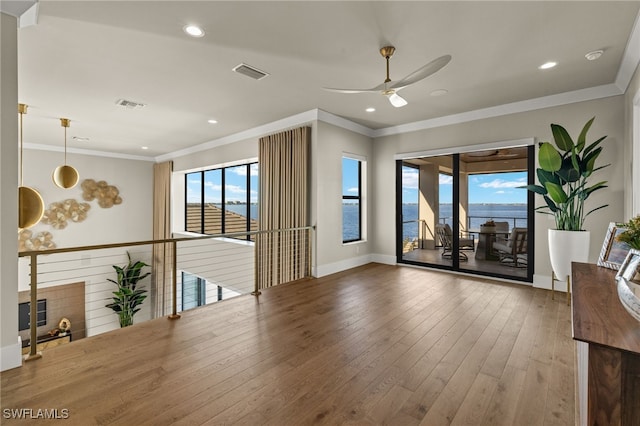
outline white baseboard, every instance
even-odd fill
[[[373,254],[371,254],[371,262],[373,262],[390,265],[396,265],[397,263],[397,257],[393,255]]]
[[[552,289],[551,284],[551,276],[544,275],[534,274],[533,281],[533,287],[538,288],[550,290]],[[554,284],[555,291],[563,292],[567,293],[567,285],[566,281],[558,281],[556,280]]]
[[[319,265],[314,268],[314,276],[318,278],[335,273],[343,271],[370,263],[372,262],[372,255],[369,254],[357,257],[345,259],[341,261],[336,262],[324,265]]]
[[[19,342],[14,345],[6,346],[0,348],[0,371],[4,371],[22,366],[21,344]]]

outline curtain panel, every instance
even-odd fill
[[[173,246],[169,243],[153,244],[152,253],[152,262],[151,287],[150,291],[153,317],[160,317],[169,314],[172,308],[172,272]],[[173,162],[167,162],[154,164],[153,216],[153,240],[171,238],[171,179]]]
[[[302,127],[261,138],[259,142],[259,225],[261,231],[275,231],[259,234],[256,239],[255,249],[257,289],[261,289],[305,277],[309,264],[309,243],[310,233],[306,230],[281,232],[276,230],[308,226],[309,206],[308,186],[310,138],[311,127]]]

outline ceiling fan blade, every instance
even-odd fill
[[[390,102],[393,106],[397,108],[402,107],[408,104],[408,102],[403,98],[396,93],[393,93],[387,96]]]
[[[398,90],[408,86],[417,82],[435,73],[449,63],[452,57],[449,55],[443,55],[420,68],[407,76],[403,79],[395,83],[391,87],[391,89]]]
[[[371,89],[351,89],[329,88],[322,88],[325,90],[340,93],[371,93],[380,92],[380,91],[385,89],[385,84],[383,83]]]

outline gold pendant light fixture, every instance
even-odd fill
[[[79,179],[79,175],[77,171],[74,167],[67,165],[67,129],[70,125],[70,120],[66,118],[60,118],[61,126],[64,127],[64,146],[65,148],[64,165],[58,167],[54,170],[52,178],[55,184],[60,188],[69,189],[75,186]]]
[[[23,229],[28,228],[38,223],[42,217],[44,212],[44,202],[40,194],[35,189],[23,185],[23,116],[27,111],[27,105],[23,104],[18,104],[18,110],[20,117],[20,158],[19,164],[20,184],[18,188],[18,225],[19,229]]]

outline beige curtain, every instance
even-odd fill
[[[308,226],[308,176],[309,150],[311,127],[303,127],[260,138],[259,145],[259,217],[260,230],[264,231],[303,227]],[[302,278],[306,275],[308,264],[308,231],[262,233],[256,237],[256,272],[257,288],[261,289]]]
[[[151,295],[152,311],[156,318],[170,313],[172,297],[171,293],[172,281],[172,263],[173,250],[170,243],[153,244],[152,255]],[[169,162],[154,164],[153,218],[153,240],[171,238],[171,179],[173,163]]]

